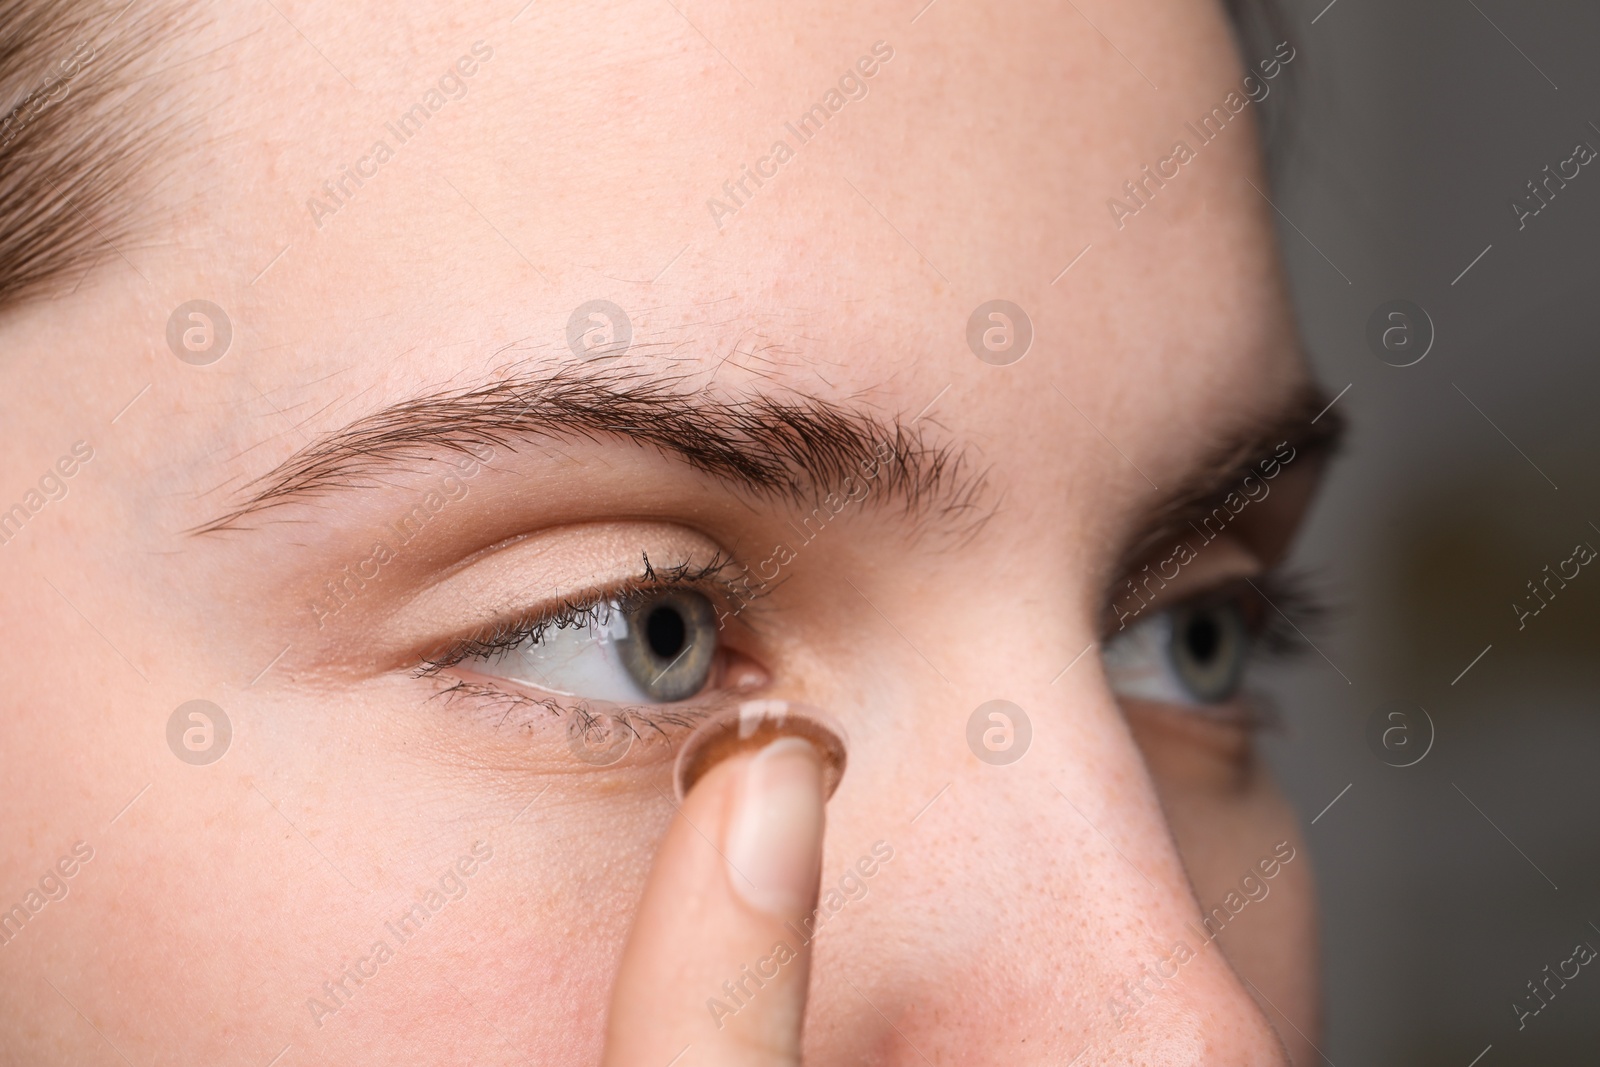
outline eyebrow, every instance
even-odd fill
[[[621,439],[687,463],[690,467],[763,498],[788,498],[803,508],[819,504],[830,492],[849,492],[849,478],[862,476],[863,462],[881,459],[874,499],[899,502],[907,513],[976,528],[990,512],[985,469],[976,466],[965,449],[934,441],[916,424],[804,395],[721,398],[693,388],[682,376],[657,376],[634,368],[566,369],[547,374],[505,373],[481,386],[420,396],[393,404],[314,441],[244,487],[245,499],[222,515],[189,531],[193,535],[240,529],[272,509],[352,489],[378,488],[385,473],[452,454],[466,455],[485,445],[513,451],[530,440],[556,441]]]
[[[506,370],[488,384],[405,399],[322,436],[246,485],[242,502],[189,533],[202,534],[245,529],[273,509],[350,490],[379,488],[391,471],[488,446],[514,451],[530,440],[555,441],[621,439],[670,457],[763,499],[788,499],[802,509],[819,504],[829,492],[848,492],[847,479],[860,474],[862,461],[890,452],[876,477],[883,491],[871,494],[877,502],[898,501],[911,516],[936,519],[973,535],[994,511],[986,469],[975,465],[966,449],[934,441],[916,424],[804,395],[719,398],[688,386],[686,378],[652,375],[638,369],[566,367],[545,375]],[[1323,455],[1335,449],[1344,425],[1319,388],[1309,385],[1291,395],[1288,402],[1224,435],[1176,486],[1162,493],[1138,528],[1146,531],[1122,562],[1129,565],[1252,473],[1256,462],[1285,440],[1300,453]]]

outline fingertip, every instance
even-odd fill
[[[777,920],[799,920],[810,910],[816,899],[825,822],[823,769],[821,756],[809,741],[798,737],[783,737],[769,743],[740,768],[727,823],[723,848],[731,888],[742,901],[759,913]]]

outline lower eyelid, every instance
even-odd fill
[[[1123,708],[1133,734],[1150,760],[1153,748],[1159,752],[1158,778],[1178,776],[1232,790],[1247,787],[1250,782],[1258,727],[1251,711],[1239,706],[1197,715],[1192,709],[1131,700]],[[1206,769],[1216,766],[1211,759],[1196,759],[1197,754],[1213,757],[1230,770],[1219,783]]]
[[[447,708],[464,709],[469,717],[491,733],[517,738],[522,735],[564,765],[570,760],[574,770],[590,766],[609,766],[612,761],[596,759],[595,730],[627,731],[632,737],[625,752],[617,753],[617,763],[627,756],[657,758],[670,754],[676,744],[704,720],[734,706],[746,695],[722,691],[703,701],[666,705],[617,705],[531,693],[503,683],[489,684],[464,676],[435,675],[439,690],[433,697]]]

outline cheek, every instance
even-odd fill
[[[456,936],[447,957],[428,964],[450,974],[477,1011],[494,1020],[509,1040],[538,1063],[559,1064],[596,1063],[602,1058],[601,1033],[594,1021],[610,1001],[610,989],[641,885],[614,892],[607,876],[596,869],[591,893],[571,892],[572,885],[550,873],[573,858],[571,854],[520,869],[508,864],[470,914],[463,911],[460,936]],[[429,1022],[417,1036],[436,1040],[440,1032],[467,1033],[482,1020],[457,997],[449,994],[459,1012],[443,1027],[436,1015],[420,1015]],[[527,887],[538,887],[530,899]]]
[[[1203,908],[1221,901],[1230,891],[1244,896],[1238,885],[1246,875],[1260,875],[1255,865],[1280,841],[1298,842],[1298,823],[1261,760],[1255,758],[1246,734],[1196,720],[1187,714],[1144,702],[1127,701],[1126,715]],[[1302,860],[1300,854],[1267,884],[1271,893],[1263,903],[1251,903],[1245,912],[1272,909],[1280,894],[1285,895],[1287,877]]]
[[[431,746],[386,703],[338,702],[230,703],[235,722],[275,721],[275,730],[235,737],[236,749],[198,775],[163,751],[152,772],[155,784],[94,844],[97,856],[73,877],[70,896],[40,913],[37,933],[68,960],[107,959],[105,981],[135,992],[98,1008],[97,1021],[116,1034],[178,1033],[184,1062],[226,1062],[237,1041],[275,1051],[290,1043],[325,1063],[405,1063],[449,1034],[460,1063],[512,1062],[487,1016],[532,1063],[598,1063],[601,1015],[651,856],[673,808],[653,790],[605,788],[579,775],[528,774],[528,735],[515,734],[524,763],[503,760],[500,791],[455,767],[446,775],[404,754]],[[480,838],[494,850],[464,882],[467,894],[444,903],[404,942],[389,926]],[[313,1013],[307,1002],[334,1003],[324,989],[383,939],[393,954],[359,982],[346,978],[352,997],[334,1012]],[[84,825],[110,817],[98,811],[46,824],[52,838],[70,843]],[[14,969],[24,957],[0,953],[0,988],[48,987]],[[96,753],[107,778],[134,740],[118,737]],[[392,723],[354,741],[351,720]],[[170,951],[151,951],[155,931],[175,931]],[[228,1015],[230,1026],[194,1027],[208,1012]],[[23,1024],[0,1006],[0,1034]],[[120,790],[105,802],[111,814],[134,792]],[[262,976],[234,998],[241,973]],[[36,1016],[53,1010],[43,998],[26,1008]],[[511,822],[548,783],[549,791]]]

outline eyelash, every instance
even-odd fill
[[[1262,603],[1263,620],[1256,631],[1252,651],[1257,658],[1271,660],[1291,659],[1305,653],[1309,647],[1302,631],[1318,627],[1332,611],[1328,603],[1306,573],[1276,569],[1251,580],[1255,589],[1244,583],[1238,591]]]
[[[646,553],[642,555],[642,574],[609,590],[491,623],[425,657],[413,673],[420,677],[434,676],[470,658],[485,657],[520,647],[526,642],[539,640],[553,629],[580,628],[605,622],[613,611],[626,611],[638,606],[648,597],[670,587],[684,587],[703,594],[718,607],[730,599],[724,592],[729,583],[719,580],[730,571],[740,570],[731,558],[718,554],[707,563],[698,565],[687,561],[663,568],[653,567]]]
[[[669,738],[667,727],[690,728],[715,711],[718,707],[609,705],[599,710],[588,701],[565,702],[554,697],[541,697],[509,690],[490,684],[458,679],[434,695],[447,701],[466,698],[490,713],[504,706],[505,713],[496,725],[503,725],[517,709],[540,709],[558,718],[567,720],[571,729],[587,731],[604,722],[609,721],[630,731],[636,739],[645,739],[645,729],[665,739]]]
[[[1266,622],[1258,629],[1247,659],[1256,663],[1291,661],[1304,655],[1312,647],[1304,631],[1318,629],[1335,610],[1329,600],[1305,572],[1273,569],[1255,580],[1259,593],[1258,600],[1266,597]],[[1248,684],[1238,697],[1242,724],[1253,731],[1280,730],[1285,720],[1276,699],[1260,689]]]
[[[554,630],[600,624],[615,610],[627,611],[665,588],[687,588],[707,596],[720,611],[732,602],[727,574],[744,572],[731,558],[719,554],[703,565],[687,561],[658,569],[642,554],[641,575],[609,590],[489,624],[427,656],[413,671],[417,677],[436,677],[465,660],[515,649]],[[1309,646],[1302,632],[1322,622],[1331,610],[1304,574],[1274,569],[1251,580],[1232,582],[1190,597],[1165,609],[1236,598],[1260,608],[1248,659],[1256,662],[1289,660],[1304,653]],[[690,727],[714,709],[710,707],[608,706],[597,712],[586,700],[568,701],[528,694],[458,677],[435,696],[450,700],[465,698],[488,709],[505,706],[501,724],[518,708],[539,708],[586,730],[604,716],[643,739],[645,729],[666,738],[666,727]],[[1276,722],[1276,713],[1257,695],[1244,692],[1238,702],[1254,727]],[[746,612],[754,605],[741,601],[740,608]]]
[[[1247,580],[1240,578],[1194,594],[1164,606],[1160,612],[1237,600],[1245,606],[1247,619],[1251,618],[1250,608],[1255,607],[1260,621],[1253,632],[1253,652],[1260,656],[1274,659],[1291,658],[1304,652],[1307,647],[1301,631],[1318,626],[1331,611],[1327,603],[1305,573],[1273,569]],[[1110,625],[1110,616],[1115,615],[1114,606],[1107,610],[1108,622],[1101,641],[1113,639],[1121,630]],[[1142,613],[1132,624],[1148,617]]]
[[[1332,610],[1304,573],[1273,569],[1255,577],[1235,579],[1163,607],[1150,618],[1185,609],[1196,610],[1215,605],[1236,604],[1251,635],[1241,665],[1239,688],[1222,702],[1186,704],[1187,714],[1229,725],[1251,733],[1280,729],[1285,719],[1274,696],[1251,684],[1250,672],[1253,665],[1297,658],[1312,646],[1303,631],[1316,628]],[[1107,631],[1101,642],[1113,640],[1118,631]]]
[[[1303,631],[1316,628],[1332,612],[1328,602],[1305,573],[1280,569],[1269,570],[1247,582],[1238,580],[1188,598],[1165,610],[1201,603],[1238,599],[1259,607],[1260,615],[1246,654],[1242,687],[1222,706],[1194,705],[1191,713],[1230,723],[1253,734],[1281,729],[1284,719],[1276,698],[1250,684],[1249,671],[1254,664],[1291,661],[1305,654],[1310,646]]]

